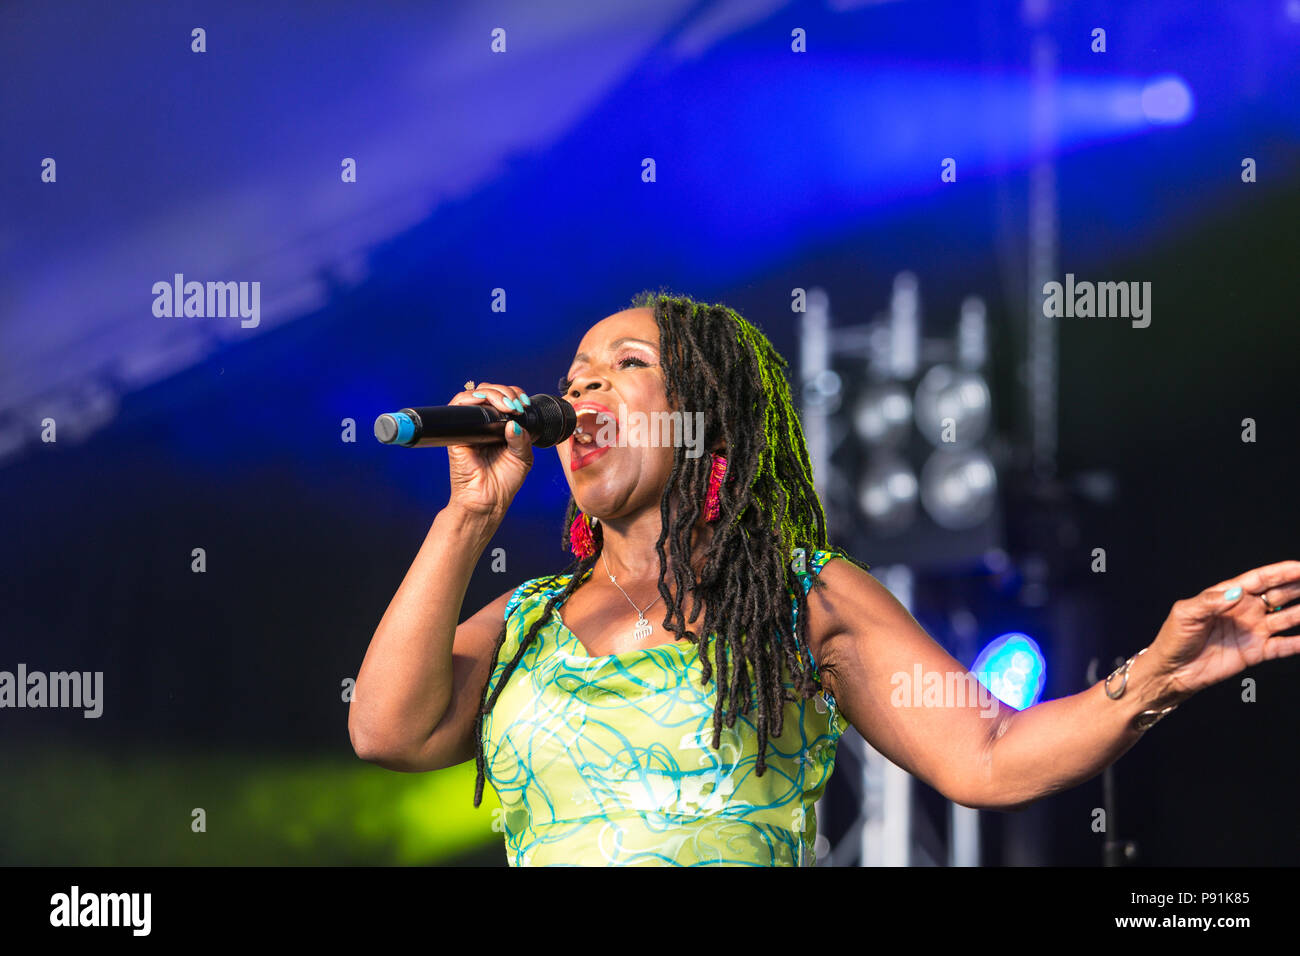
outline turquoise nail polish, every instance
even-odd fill
[[[506,401],[509,406],[516,411],[522,412],[522,407],[516,399],[511,398],[507,398]]]
[[[1235,600],[1241,596],[1242,590],[1241,586],[1235,586],[1224,592],[1224,599],[1227,601],[1231,601]]]
[[[530,397],[525,394],[521,399],[524,405],[531,405]]]
[[[513,435],[516,436],[520,435],[522,430],[520,425],[516,422],[510,422],[513,427]]]
[[[473,397],[482,398],[486,398],[486,394],[479,392],[472,393]]]

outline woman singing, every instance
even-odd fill
[[[510,865],[812,865],[816,827],[813,805],[825,789],[842,732],[851,723],[874,748],[960,805],[1013,810],[1091,779],[1131,747],[1146,729],[1194,693],[1260,662],[1300,652],[1300,636],[1274,636],[1299,624],[1300,561],[1258,567],[1176,603],[1151,643],[1093,688],[1017,711],[989,699],[939,706],[896,706],[893,675],[966,673],[860,563],[830,545],[783,359],[760,331],[727,307],[645,292],[628,309],[599,321],[584,335],[559,390],[579,412],[578,432],[556,448],[571,490],[564,540],[576,558],[562,573],[525,581],[457,625],[469,578],[533,463],[529,434],[512,425],[502,446],[449,446],[451,493],[371,639],[350,705],[349,733],[358,757],[398,771],[436,770],[476,758],[475,807],[487,778],[498,793]],[[617,430],[635,412],[663,421],[702,420],[694,450],[683,441],[629,440]],[[487,405],[517,412],[528,398],[519,387],[470,382],[450,403]]]

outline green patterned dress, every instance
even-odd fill
[[[592,656],[554,612],[535,638],[483,724],[486,777],[498,795],[510,866],[699,865],[809,866],[815,863],[816,803],[833,769],[838,741],[848,725],[829,692],[787,703],[782,736],[768,738],[765,774],[757,777],[756,695],[750,714],[739,713],[734,728],[722,727],[720,751],[712,747],[716,681],[700,687],[702,667],[697,645],[687,640],[599,657]],[[554,575],[525,581],[514,593],[506,606],[507,637],[492,676],[493,688],[552,593],[565,587],[569,576]],[[800,579],[807,594],[812,575],[841,550],[815,551]],[[795,697],[787,671],[786,686]]]

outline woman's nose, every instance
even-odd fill
[[[586,392],[602,388],[606,381],[598,375],[591,373],[576,376],[571,383],[568,394],[575,397]]]

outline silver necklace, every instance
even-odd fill
[[[638,616],[633,635],[638,642],[652,634],[652,628],[645,616],[645,612],[658,601],[658,597],[643,609],[638,608],[625,591],[617,582],[615,576],[610,572],[607,560],[602,549],[601,555],[605,565],[607,573],[612,583],[623,593],[625,597],[637,612]]]

